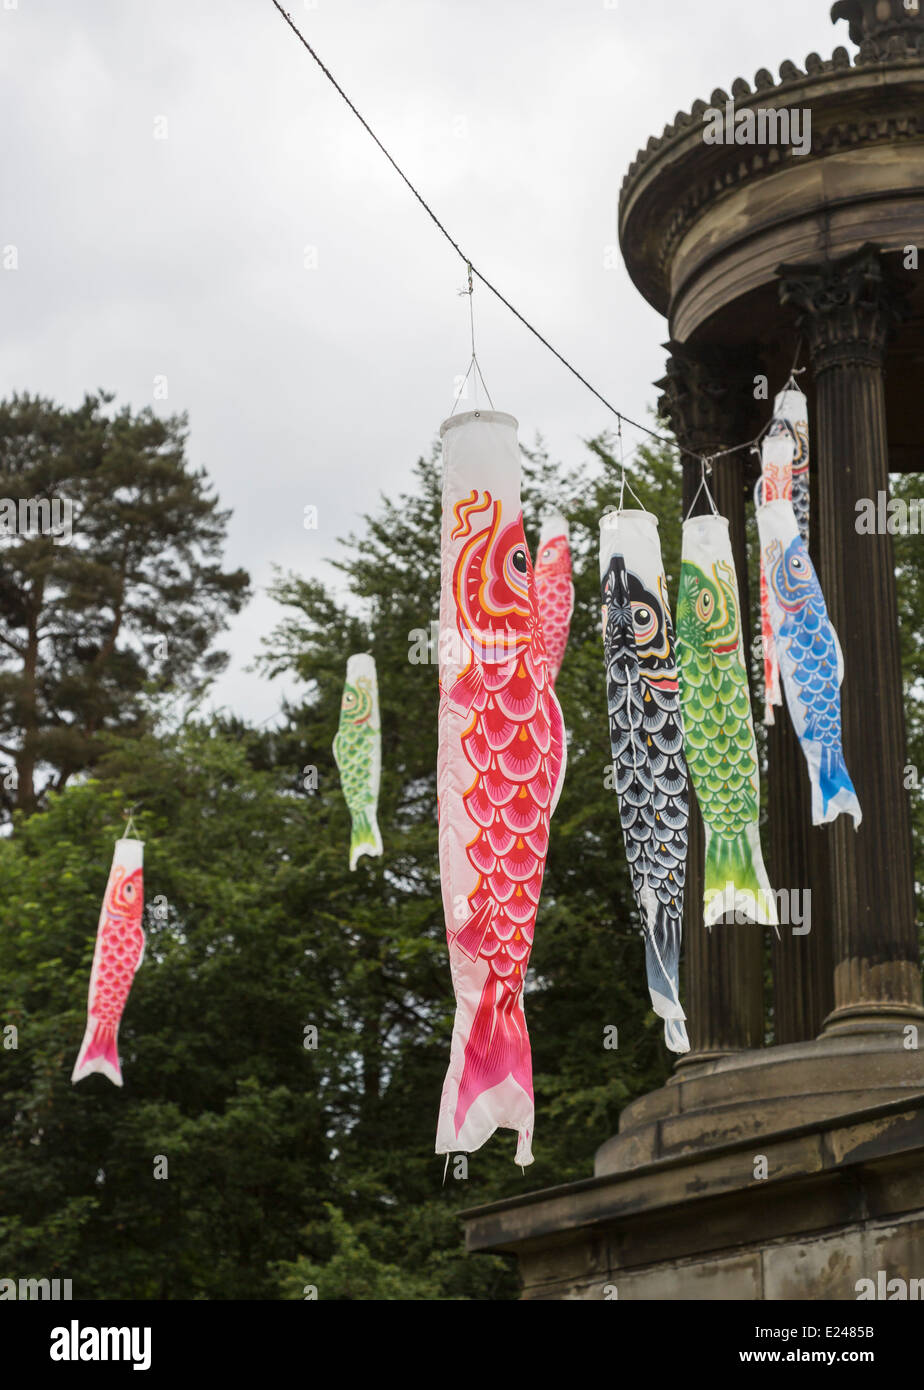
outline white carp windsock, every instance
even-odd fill
[[[766,573],[772,627],[788,709],[808,766],[812,793],[812,824],[819,825],[835,819],[843,812],[849,812],[858,828],[863,814],[846,766],[842,743],[840,689],[844,674],[844,661],[837,635],[830,621],[822,591],[798,526],[791,502],[781,498],[758,507],[757,514],[762,560]]]
[[[567,645],[576,592],[572,580],[572,566],[569,523],[558,511],[547,511],[542,516],[535,572],[540,617],[549,664],[550,678],[554,687],[562,665]]]
[[[370,654],[356,654],[348,658],[338,731],[333,742],[333,753],[340,773],[342,789],[351,817],[350,869],[354,871],[359,858],[364,855],[381,856],[383,848],[377,817],[381,772],[381,729],[375,660]]]
[[[755,505],[757,509],[766,502],[783,498],[792,500],[792,479],[793,441],[788,434],[771,434],[764,437],[761,450],[761,474],[755,487]],[[769,726],[775,722],[774,708],[783,705],[778,657],[776,652],[770,614],[767,580],[761,552],[760,563],[761,639],[764,673],[764,724]]]
[[[145,938],[142,926],[143,900],[143,841],[124,837],[115,843],[113,859],[99,920],[89,988],[87,1026],[71,1079],[73,1083],[94,1072],[100,1072],[118,1086],[123,1085],[118,1050],[119,1026],[135,973],[143,960]]]
[[[531,1163],[534,1114],[531,1053],[524,1010],[523,994],[549,841],[549,827],[564,777],[566,753],[561,711],[551,683],[530,556],[525,540],[520,497],[521,466],[515,418],[491,410],[451,416],[442,426],[443,471],[440,633],[440,692],[437,776],[441,883],[456,1009],[449,1066],[442,1091],[435,1152],[476,1151],[499,1127],[517,1130],[517,1163]]]
[[[729,913],[741,913],[760,923],[777,925],[776,905],[763,860],[759,834],[759,770],[743,644],[738,585],[727,518],[714,514],[692,517],[683,524],[682,566],[677,604],[677,646],[686,758],[705,827],[704,920],[709,927]]]
[[[653,1009],[664,1021],[665,1044],[672,1052],[690,1051],[679,996],[679,963],[689,818],[689,790],[673,632],[659,542],[657,518],[642,510],[608,512],[601,520],[600,559],[604,651],[613,772],[630,875],[640,913],[646,951],[647,976]]]

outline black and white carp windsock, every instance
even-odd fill
[[[689,789],[674,638],[655,516],[642,510],[610,511],[601,520],[600,562],[606,683],[613,770],[627,857],[645,941],[647,974],[652,1007],[664,1021],[665,1043],[672,1052],[690,1051],[679,994],[679,964],[689,819]]]

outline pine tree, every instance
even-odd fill
[[[247,598],[248,579],[244,571],[223,572],[220,561],[227,520],[202,473],[191,469],[185,457],[185,417],[158,418],[151,410],[107,412],[113,397],[100,391],[71,411],[42,398],[22,395],[0,403],[0,482],[6,527],[0,546],[0,751],[9,762],[0,773],[0,814],[35,811],[50,789],[61,790],[75,773],[92,766],[103,730],[142,733],[148,724],[145,696],[156,692],[193,689],[219,672],[227,658],[210,648],[216,636]],[[59,505],[60,535],[37,529],[39,503]]]

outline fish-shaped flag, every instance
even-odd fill
[[[562,665],[567,645],[575,596],[572,574],[569,523],[558,511],[547,511],[542,516],[535,571],[535,581],[544,640],[549,660],[549,673],[553,687]]]
[[[810,454],[807,398],[802,391],[793,385],[789,385],[775,397],[774,416],[769,433],[771,438],[780,436],[789,439],[792,445],[791,472],[791,499],[800,534],[805,545],[809,546],[809,474]]]
[[[788,433],[771,433],[765,437],[762,446],[761,475],[755,487],[755,507],[779,498],[792,499],[792,479],[793,439]],[[764,724],[771,725],[775,722],[774,707],[782,707],[783,699],[780,684],[779,664],[774,642],[770,613],[766,574],[761,554],[760,565],[761,639],[764,671]]]
[[[677,646],[686,758],[705,826],[704,921],[709,927],[729,913],[742,913],[758,922],[777,925],[775,901],[764,864],[759,837],[759,770],[742,639],[739,593],[727,518],[711,514],[690,518],[683,525],[682,565],[677,603]]]
[[[87,1025],[71,1079],[75,1083],[93,1072],[100,1072],[118,1086],[123,1085],[118,1048],[119,1026],[134,976],[142,961],[146,939],[142,926],[143,902],[143,842],[132,837],[116,840],[109,877],[99,919],[89,987]]]
[[[798,526],[791,502],[781,498],[758,507],[757,514],[762,557],[767,576],[771,620],[787,706],[808,766],[812,791],[812,821],[815,826],[835,819],[843,812],[849,812],[858,828],[862,818],[859,800],[847,770],[842,743],[840,689],[844,675],[844,662],[837,636],[828,615],[822,591]]]
[[[627,510],[609,512],[601,520],[600,560],[604,649],[613,772],[628,863],[645,939],[648,984],[653,1008],[663,1020],[666,1045],[673,1052],[687,1052],[689,1047],[679,995],[679,963],[689,815],[689,791],[673,631],[659,542],[657,519],[647,511]]]
[[[364,855],[379,856],[384,851],[377,821],[377,810],[381,772],[381,730],[375,660],[370,654],[350,655],[347,664],[346,679],[342,698],[339,727],[333,743],[333,752],[340,774],[344,797],[351,815],[350,869],[354,871],[359,858]]]
[[[549,842],[550,819],[557,803],[565,771],[566,749],[562,714],[552,686],[531,561],[524,534],[520,495],[521,466],[515,418],[495,411],[474,411],[452,417],[443,424],[442,567],[440,622],[440,696],[437,776],[441,883],[456,1009],[449,1065],[442,1092],[435,1152],[474,1151],[500,1127],[518,1131],[516,1162],[531,1163],[534,1110],[531,1055],[523,996]]]

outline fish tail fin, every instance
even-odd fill
[[[862,812],[857,794],[848,772],[842,747],[822,747],[818,778],[812,782],[812,822],[817,825],[833,819],[842,812],[847,811],[852,815],[855,830],[862,821]],[[829,809],[833,807],[833,815]]]
[[[91,1017],[88,1021],[84,1036],[72,1074],[71,1081],[75,1083],[94,1072],[100,1072],[117,1086],[121,1087],[123,1083],[117,1046],[118,1026]]]
[[[653,1010],[664,1020],[665,1045],[674,1053],[687,1053],[690,1047],[685,1025],[686,1016],[679,1000],[679,922],[663,903],[657,902],[655,893],[646,881],[642,894],[642,902],[648,921],[645,937],[647,977]]]
[[[383,846],[377,821],[375,809],[360,809],[353,814],[350,847],[350,869],[354,870],[361,855],[378,856],[382,854]]]
[[[710,832],[705,859],[704,883],[705,903],[705,923],[709,927],[729,913],[746,913],[756,922],[766,925],[777,925],[776,905],[759,848],[753,845],[748,833],[750,827],[746,826],[734,836],[724,836],[714,829]]]
[[[460,1080],[455,1111],[455,1131],[457,1137],[471,1107],[479,1097],[511,1075],[532,1102],[533,1094],[531,1053],[525,1017],[521,1001],[522,989],[513,990],[491,972],[485,982],[465,1050],[462,1076]]]

